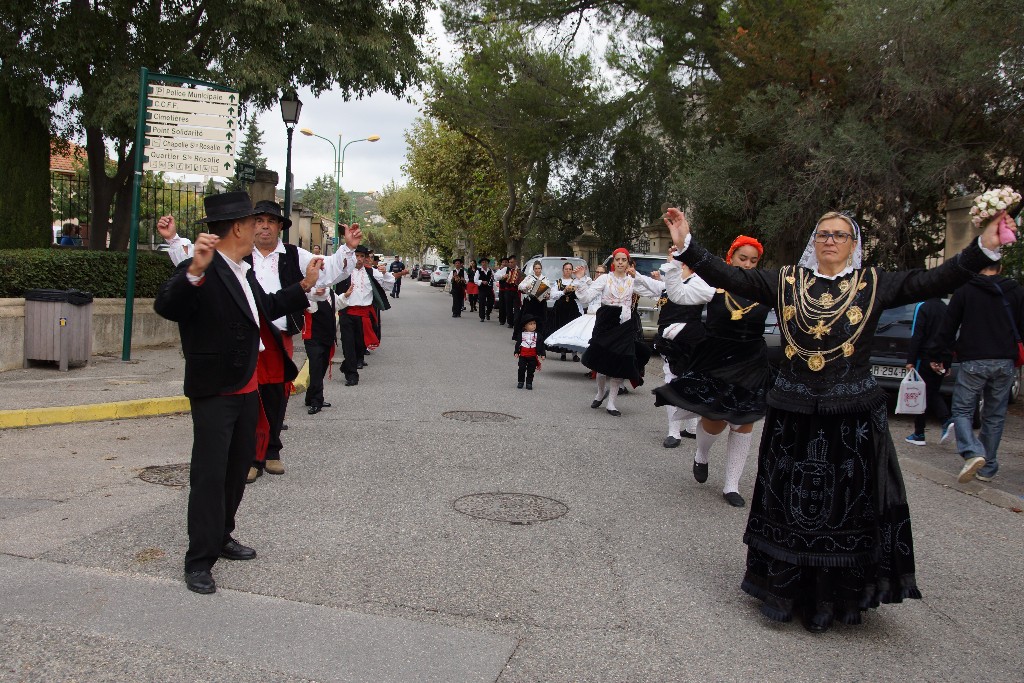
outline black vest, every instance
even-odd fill
[[[675,303],[665,297],[660,309],[658,324],[659,330],[667,326],[678,323],[697,323],[701,321],[701,314],[704,307],[704,304],[684,305]]]
[[[311,338],[319,342],[333,345],[336,341],[337,328],[335,324],[335,318],[334,305],[335,295],[333,291],[328,290],[329,296],[327,301],[322,301],[317,303],[317,310],[311,316],[312,321]]]
[[[483,269],[479,269],[480,279],[480,286],[487,286],[493,289],[494,277],[494,270],[483,271]]]
[[[297,246],[290,244],[284,244],[285,254],[278,259],[278,273],[282,289],[299,282],[304,279],[304,274],[300,267]],[[304,315],[302,311],[290,313],[286,316],[287,328],[286,333],[291,336],[304,330]],[[243,259],[252,267],[254,258],[250,255]]]

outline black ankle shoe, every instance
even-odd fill
[[[708,463],[699,463],[694,460],[693,469],[693,476],[698,483],[705,483],[708,478]]]
[[[517,385],[517,389],[522,389],[524,386],[524,382],[518,382]]]
[[[532,383],[528,383],[524,386],[528,390],[533,390],[533,388]]]
[[[667,436],[663,442],[663,447],[668,448],[675,448],[679,446],[681,442],[681,439],[671,436]]]
[[[256,559],[256,551],[239,543],[233,539],[229,539],[221,549],[220,556],[226,559],[243,561],[248,560]]]
[[[619,410],[615,409],[608,409],[607,412],[609,415],[614,416],[616,417],[621,416],[621,412]]]
[[[745,501],[741,495],[737,492],[728,492],[723,494],[724,499],[732,506],[739,508],[745,507]]]
[[[696,439],[696,434],[688,431],[684,429],[680,433],[681,438],[690,439]]]
[[[213,594],[216,590],[216,585],[211,573],[209,570],[197,570],[199,571],[185,572],[185,578],[186,586],[190,591],[201,594]]]

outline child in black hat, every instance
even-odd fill
[[[514,354],[518,359],[518,379],[517,388],[523,388],[525,383],[525,388],[531,391],[535,371],[540,370],[542,361],[546,355],[545,347],[537,332],[537,319],[531,315],[522,316],[521,323],[522,327],[521,338],[516,342]]]

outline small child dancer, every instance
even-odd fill
[[[517,388],[523,389],[525,380],[525,388],[531,391],[535,371],[541,369],[541,362],[546,356],[544,343],[540,340],[537,331],[537,322],[535,317],[531,315],[526,315],[521,318],[522,331],[520,340],[516,342],[514,354],[518,359],[518,379]]]

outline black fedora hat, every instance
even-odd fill
[[[359,254],[369,255],[371,253],[368,247],[364,245],[360,244],[355,248],[354,253]]]
[[[255,214],[249,194],[243,191],[204,195],[204,207],[206,216],[197,223],[210,223],[247,217]]]
[[[268,200],[262,200],[257,202],[254,208],[254,212],[257,216],[263,214],[272,216],[282,221],[285,229],[291,228],[292,223],[291,219],[285,218],[281,207],[277,202]]]

